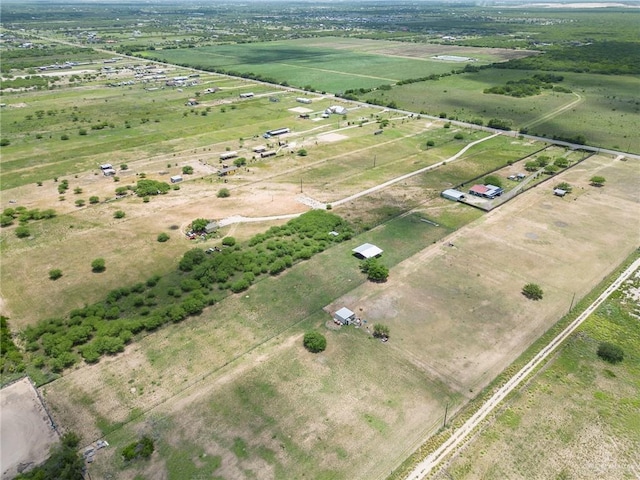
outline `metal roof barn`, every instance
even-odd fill
[[[366,259],[376,257],[382,254],[383,250],[373,244],[365,243],[354,249],[352,251],[358,256]]]

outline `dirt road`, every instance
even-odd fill
[[[444,460],[450,454],[467,440],[476,427],[515,389],[565,340],[590,315],[640,267],[640,258],[629,267],[588,307],[564,330],[557,336],[517,373],[498,390],[462,427],[455,431],[448,440],[416,466],[412,472],[405,478],[408,480],[421,480],[425,478],[439,466]]]

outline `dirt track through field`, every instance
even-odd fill
[[[590,315],[640,267],[640,258],[629,267],[588,307],[564,330],[557,336],[517,373],[509,380],[489,399],[479,409],[465,424],[453,433],[451,437],[434,452],[417,465],[414,469],[406,478],[410,480],[420,480],[426,477],[439,466],[445,458],[468,439],[470,435],[504,399],[526,379],[550,355],[565,341],[586,318]]]

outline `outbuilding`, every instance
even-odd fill
[[[183,180],[182,176],[178,175],[177,175],[170,177],[171,184],[172,183],[178,183],[182,181]]]
[[[461,201],[465,199],[465,197],[464,193],[454,189],[447,189],[441,193],[441,196],[447,199],[454,201]]]
[[[553,190],[554,195],[561,197],[564,197],[567,193],[567,191],[563,189],[557,188]]]
[[[334,313],[334,321],[340,325],[349,325],[355,322],[356,318],[356,314],[352,311],[345,307],[343,307]]]
[[[376,257],[380,256],[383,252],[383,250],[373,244],[365,243],[356,248],[353,249],[354,254],[360,258],[367,259]]]

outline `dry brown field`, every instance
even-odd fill
[[[176,478],[177,457],[186,458],[195,472],[216,458],[215,474],[227,478],[301,478],[306,474],[318,478],[383,478],[441,424],[445,403],[455,413],[569,309],[573,295],[580,299],[638,245],[639,204],[635,162],[595,156],[560,176],[573,185],[575,194],[564,198],[554,197],[549,186],[539,186],[447,237],[444,242],[425,244],[424,250],[393,268],[387,284],[363,284],[326,306],[327,312],[344,304],[372,323],[383,322],[391,327],[392,339],[386,345],[372,340],[365,329],[325,330],[329,346],[323,354],[312,356],[304,351],[299,340],[304,327],[323,328],[330,315],[320,311],[293,314],[304,323],[274,332],[267,321],[277,316],[281,300],[269,295],[271,282],[307,278],[289,293],[296,299],[314,286],[314,265],[329,264],[334,248],[303,266],[306,273],[287,272],[284,278],[261,283],[242,296],[234,296],[199,317],[150,335],[123,354],[91,367],[78,368],[42,389],[60,423],[81,433],[90,442],[109,429],[108,441],[116,445],[142,432],[153,434],[161,447],[150,463],[124,468],[113,448],[97,459],[94,473],[132,479],[139,472],[150,478]],[[541,302],[527,301],[519,291],[528,281],[540,284],[546,293]],[[596,172],[608,178],[605,188],[590,187],[588,180]],[[353,273],[336,271],[334,282],[349,282]],[[324,284],[330,297],[331,284]]]

